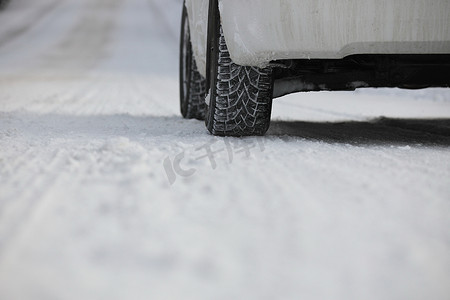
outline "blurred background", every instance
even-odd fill
[[[6,72],[5,67],[26,66],[32,71],[46,69],[59,70],[66,73],[75,69],[86,71],[97,69],[114,72],[131,72],[175,74],[177,70],[178,42],[181,0],[155,1],[122,1],[118,0],[92,1],[43,0],[39,1],[15,0],[5,5],[1,13],[2,31],[1,29],[2,61],[3,71]]]
[[[272,126],[265,138],[218,138],[208,134],[202,121],[181,119],[178,106],[178,55],[182,0],[12,0],[0,10],[0,299],[225,299],[378,299],[450,299],[450,263],[450,92],[444,88],[410,91],[395,89],[373,89],[348,92],[295,94],[274,101]],[[207,149],[213,150],[214,157],[208,157]]]

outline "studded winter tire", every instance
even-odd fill
[[[220,22],[220,18],[216,4],[211,4],[210,9],[208,41],[209,53],[208,62],[209,72],[209,83],[210,91],[207,99],[206,126],[213,135],[226,136],[241,136],[264,135],[269,128],[271,113],[273,85],[272,69],[237,65],[231,60]]]
[[[206,89],[206,79],[199,73],[193,54],[190,36],[189,25],[186,7],[187,6],[183,5],[182,20],[180,44],[180,68],[179,72],[180,90],[180,108],[182,116],[189,119],[196,118],[194,119],[204,120],[206,107],[205,103]]]

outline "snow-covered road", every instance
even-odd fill
[[[442,89],[412,91],[392,90],[364,90],[353,92],[297,94],[274,101],[272,127],[265,138],[219,138],[208,135],[202,122],[182,119],[178,111],[178,33],[182,0],[12,0],[8,8],[0,13],[0,300],[29,299],[309,299],[365,299],[450,299],[450,91]]]

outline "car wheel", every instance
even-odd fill
[[[198,71],[196,63],[193,54],[186,6],[184,3],[183,7],[180,46],[180,68],[179,72],[180,90],[180,108],[182,116],[189,119],[196,118],[194,119],[204,120],[206,106],[205,102],[206,90],[206,80]]]
[[[264,135],[269,128],[272,104],[273,82],[272,69],[244,66],[233,63],[230,56],[222,29],[216,1],[211,1],[216,3],[211,5],[209,21],[208,46],[210,51],[208,59],[209,73],[209,84],[210,90],[207,98],[206,127],[213,135],[226,136],[239,136]]]

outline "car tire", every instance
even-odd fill
[[[204,120],[206,107],[205,101],[206,91],[206,80],[198,71],[192,49],[187,11],[185,4],[183,5],[180,45],[180,68],[179,72],[180,90],[180,108],[183,118]]]
[[[272,104],[273,86],[272,68],[262,68],[238,65],[231,60],[222,29],[217,4],[210,5],[210,14],[209,21],[208,46],[210,51],[207,64],[209,68],[209,84],[210,90],[207,99],[206,126],[211,134],[221,136],[243,136],[264,135],[269,128]]]

